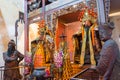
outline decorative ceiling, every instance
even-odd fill
[[[58,16],[60,18],[58,19],[65,23],[69,23],[75,21],[80,21],[78,20],[79,12],[81,9],[82,8],[84,7],[83,3],[79,3],[79,4],[66,7],[66,8],[56,11],[53,13],[53,17],[54,21]],[[120,10],[120,4],[119,6],[120,0],[109,0],[108,1],[110,1],[111,5],[110,3],[110,13],[119,12]],[[35,4],[39,2],[40,2],[39,7],[38,5],[37,9],[41,7],[42,6],[42,2],[41,1],[43,0],[28,0],[28,2],[31,1],[33,2],[31,3],[27,6],[31,6],[33,3],[34,1],[35,3]],[[97,10],[96,5],[95,4],[96,0],[91,0],[87,3],[90,4],[87,6],[92,7],[94,7],[96,12]],[[53,2],[58,0],[45,0],[45,4],[47,5],[52,3]],[[29,12],[30,10],[30,8],[28,7]],[[106,2],[108,0],[105,0]],[[34,7],[34,5],[32,6]],[[34,8],[32,9],[34,10]],[[72,19],[69,19],[70,18]]]
[[[83,10],[84,12],[87,8],[89,14],[89,10],[93,11],[91,12],[97,12],[96,0],[91,0],[86,3],[83,2],[75,4],[76,5],[72,5],[59,10],[53,13],[53,19],[56,19],[58,16],[58,19],[62,22],[66,24],[69,23],[77,21],[80,21],[80,16],[84,15],[84,14]],[[82,18],[83,20],[83,17]]]
[[[72,23],[70,22],[78,21],[78,19],[80,11],[76,11],[78,12],[69,13],[58,17],[60,21],[62,21],[64,23]],[[120,12],[120,0],[110,0],[110,13]]]
[[[80,11],[76,11],[78,12],[75,12],[63,15],[58,17],[59,20],[64,23],[69,23],[73,22],[78,21],[78,19]]]

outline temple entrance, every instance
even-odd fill
[[[80,28],[82,23],[78,20],[79,12],[81,11],[77,11],[75,12],[66,14],[58,17],[57,25],[56,30],[56,37],[55,35],[56,39],[55,42],[57,50],[59,48],[60,38],[59,38],[62,33],[64,33],[65,37],[66,36],[65,40],[66,38],[67,46],[67,51],[70,56],[71,63],[72,62],[79,63],[80,58],[80,54],[81,50],[80,51],[81,47],[80,49],[81,45],[81,42],[80,41],[82,38],[81,34],[79,32]]]
[[[97,60],[99,55],[98,54],[101,48],[101,44],[98,31],[97,27],[98,27],[95,21],[94,20],[94,16],[93,18],[88,15],[83,15],[84,19],[85,19],[84,21],[80,21],[78,18],[81,12],[82,13],[81,11],[75,11],[77,12],[70,13],[60,16],[58,16],[57,21],[56,27],[55,44],[57,51],[59,48],[59,43],[61,42],[59,37],[60,37],[61,34],[63,34],[67,37],[65,39],[67,43],[67,52],[70,57],[71,62],[74,62],[80,64],[78,63],[82,63],[82,65],[87,64],[92,64],[96,65],[97,64]],[[84,26],[89,23],[86,23],[86,22],[89,18],[90,22],[88,21],[90,23],[89,27]],[[95,57],[91,57],[92,53],[94,56]],[[84,12],[87,13],[87,10]],[[95,15],[97,14],[95,13],[94,13]],[[93,58],[95,59],[92,59]],[[81,59],[83,60],[80,60]]]

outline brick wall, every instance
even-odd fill
[[[65,33],[65,26],[62,22],[58,21],[57,27],[56,30],[56,37],[55,35],[56,39],[55,42],[56,40],[55,45],[56,43],[56,49],[58,49],[60,41],[60,40],[59,36],[63,33]]]
[[[73,35],[78,33],[79,32],[81,23],[79,21],[66,24],[61,23],[63,22],[58,21],[58,25],[56,31],[56,43],[55,41],[56,45],[57,50],[58,49],[60,41],[60,40],[59,36],[63,33],[62,32],[66,34],[64,35],[68,36],[66,38],[68,50],[68,52],[71,56],[71,60],[73,60],[74,53],[73,46],[73,38],[72,37]]]
[[[76,35],[80,29],[80,25],[81,25],[79,21],[78,22],[74,22],[67,24],[65,28],[67,37],[68,49],[69,52],[72,53],[73,53],[73,41],[72,37],[75,33]]]

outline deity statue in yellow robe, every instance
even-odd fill
[[[86,20],[84,24],[84,25],[81,26],[80,31],[78,35],[79,35],[79,39],[77,39],[77,42],[75,38],[75,42],[77,44],[74,44],[75,60],[77,55],[79,58],[80,67],[81,66],[82,66],[86,64],[91,64],[92,66],[96,66],[97,62],[97,61],[99,58],[99,53],[101,49],[102,46],[101,43],[99,36],[99,33],[97,28],[97,24],[95,22],[94,24],[90,21],[92,20]],[[78,57],[77,60],[78,62]],[[79,53],[79,56],[78,55]]]
[[[92,24],[93,23],[89,20],[86,20],[84,25],[81,27],[82,41],[81,51],[80,58],[80,64],[81,66],[85,64],[83,63],[91,63],[92,66],[96,66],[97,58],[99,55],[99,54],[101,47],[101,42],[99,38],[99,35],[98,30],[95,30],[96,23]]]
[[[44,66],[45,62],[45,58],[44,45],[43,46],[44,42],[43,41],[39,41],[36,52],[35,52],[33,60],[34,66],[34,68],[39,68]]]

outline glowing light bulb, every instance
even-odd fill
[[[86,17],[88,14],[88,12],[85,12]]]

